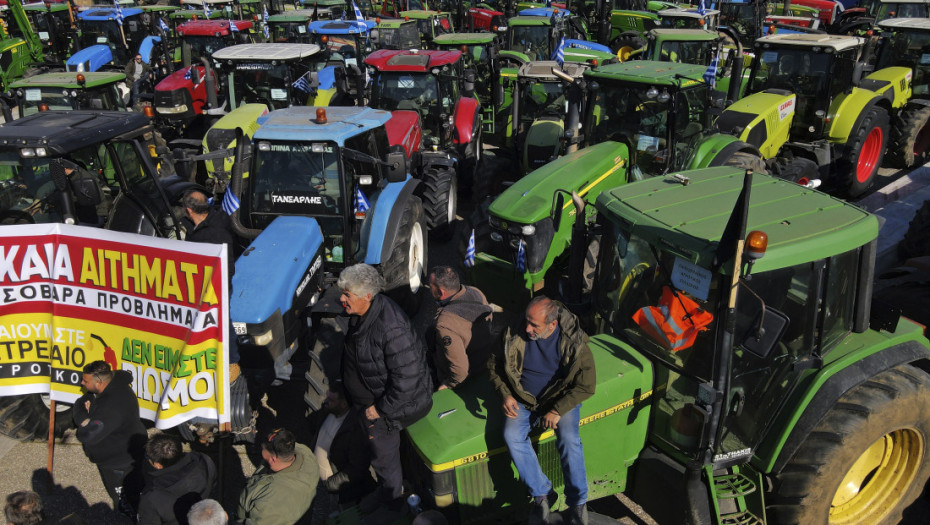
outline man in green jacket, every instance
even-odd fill
[[[503,345],[488,362],[491,382],[503,400],[504,424],[504,437],[518,472],[533,498],[533,506],[529,523],[547,523],[551,507],[557,499],[550,481],[542,471],[528,435],[536,425],[555,432],[565,483],[565,497],[569,510],[568,523],[587,524],[587,481],[581,440],[579,435],[580,403],[594,394],[596,382],[595,368],[587,337],[580,327],[578,319],[560,304],[544,296],[536,296],[529,304],[525,313],[525,322],[504,331]]]
[[[292,525],[302,518],[310,507],[319,481],[319,472],[315,456],[305,445],[297,444],[293,433],[285,429],[280,429],[271,433],[267,439],[261,442],[262,456],[265,462],[249,479],[240,496],[237,514],[237,524],[248,525]]]

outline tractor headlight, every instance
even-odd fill
[[[535,234],[536,230],[536,229],[535,225],[524,225],[521,229],[521,233],[525,236],[530,236]]]
[[[373,177],[370,175],[363,175],[359,176],[359,184],[362,185],[371,185],[373,182]]]
[[[265,332],[257,335],[253,337],[254,344],[258,346],[265,346],[269,345],[273,340],[273,329],[269,329]]]
[[[260,141],[262,142],[258,142],[258,150],[264,152],[270,151],[271,150],[271,146],[270,142],[264,141]]]
[[[35,155],[38,157],[43,157],[47,156],[47,151],[45,147],[39,147],[35,148]]]
[[[494,242],[501,242],[503,239],[502,235],[498,232],[491,232],[489,236]]]
[[[36,156],[35,150],[32,148],[24,148],[20,150],[21,156],[25,158],[32,158]]]
[[[70,92],[70,96],[73,97],[77,97],[78,93],[77,90],[73,90]]]
[[[497,228],[501,228],[501,223],[499,218],[498,217],[494,215],[490,215],[489,220],[490,227],[491,226]]]

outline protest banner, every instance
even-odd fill
[[[227,270],[224,246],[164,239],[62,224],[4,226],[0,244],[0,396],[47,393],[53,401],[73,403],[81,394],[82,367],[98,359],[134,374],[133,388],[139,400],[141,417],[154,421],[158,429],[170,428],[197,416],[222,423],[229,423],[229,395],[227,341],[228,309]]]

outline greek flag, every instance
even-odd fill
[[[475,234],[474,229],[472,229],[468,244],[466,250],[464,262],[465,267],[474,267],[475,265],[476,246],[475,245]]]
[[[240,202],[238,198],[233,193],[231,190],[227,189],[224,194],[222,205],[222,209],[228,214],[226,215],[232,215],[240,206]]]
[[[204,17],[205,19],[209,19],[212,13],[211,12],[208,4],[206,0],[204,0],[203,3],[203,9]]]
[[[545,6],[546,8],[550,8],[552,7],[552,3],[551,0],[546,0]]]
[[[230,32],[238,32],[240,31],[237,25],[234,21],[230,20],[229,23],[229,28]]]
[[[516,267],[518,271],[523,272],[526,270],[526,257],[523,239],[519,241],[516,259]]]
[[[163,32],[167,34],[170,33],[170,28],[165,22],[163,19],[159,18],[159,27]]]
[[[118,0],[114,0],[116,15],[116,20],[118,24],[118,25],[122,26],[123,24],[123,15],[120,4],[119,5]]]
[[[707,69],[703,75],[703,79],[711,88],[715,87],[716,83],[716,77],[718,69],[719,57],[715,55],[713,59]]]
[[[355,198],[355,213],[357,214],[366,212],[370,209],[370,205],[368,200],[364,194],[361,190],[360,187],[356,187]]]
[[[697,12],[699,15],[703,16],[707,13],[706,12],[705,0],[700,0]]]
[[[564,35],[560,39],[559,43],[553,54],[552,59],[556,61],[561,68],[564,63],[564,58],[565,40]]]
[[[306,75],[300,77],[300,78],[292,84],[294,88],[306,93],[312,93],[312,87],[310,83]]]
[[[186,80],[190,80],[192,77],[192,70],[193,66],[189,66],[184,76],[185,81]]]
[[[359,28],[363,29],[367,27],[365,20],[360,10],[356,4],[353,0],[352,5],[355,15],[356,22]]]
[[[268,14],[267,7],[263,6],[263,34],[266,39],[270,39],[270,30],[268,24],[269,15]]]

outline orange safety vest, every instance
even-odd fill
[[[692,346],[698,333],[713,321],[713,314],[703,309],[694,301],[681,292],[675,295],[670,287],[664,286],[658,306],[648,306],[640,309],[632,315],[634,322],[647,334],[664,347],[673,351],[679,351]]]

